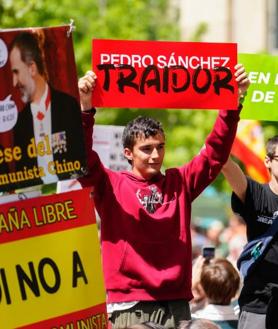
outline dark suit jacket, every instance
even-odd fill
[[[80,106],[75,98],[65,93],[50,88],[51,92],[51,126],[52,134],[64,131],[66,132],[67,152],[53,154],[54,159],[60,162],[64,159],[67,161],[81,160],[82,171],[76,174],[80,174],[86,166],[84,139],[81,121]],[[19,113],[17,123],[14,128],[14,144],[20,146],[22,150],[22,159],[16,162],[16,170],[21,170],[25,167],[32,168],[37,165],[37,158],[30,158],[27,154],[27,147],[34,136],[33,121],[30,103],[28,103],[23,110]],[[40,184],[42,183],[41,179],[38,180],[34,179],[30,185],[30,181],[20,183],[21,187]],[[63,179],[72,178],[68,172],[63,174],[58,174],[59,179]]]

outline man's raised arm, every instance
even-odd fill
[[[225,165],[223,166],[222,171],[223,174],[226,179],[231,187],[233,191],[244,204],[247,186],[247,179],[245,175],[239,165],[229,157],[229,158]]]

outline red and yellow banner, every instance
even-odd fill
[[[82,323],[89,324],[88,328],[107,328],[107,322],[105,300],[105,292],[101,266],[99,241],[93,206],[89,190],[85,189],[71,192],[1,205],[0,217],[0,329],[29,328],[52,328],[80,328]]]
[[[241,161],[245,166],[247,174],[252,178],[262,183],[268,182],[269,178],[269,174],[264,164],[265,153],[264,140],[262,128],[258,121],[254,120],[241,120],[238,125],[237,135],[236,136],[231,153]]]
[[[222,108],[237,109],[237,85],[233,77],[234,67],[237,62],[237,45],[230,43],[213,43],[179,42],[109,40],[95,39],[92,44],[93,50],[93,69],[98,77],[93,97],[93,104],[97,107],[128,107],[151,108],[162,108],[217,109]]]

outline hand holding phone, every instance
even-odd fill
[[[205,246],[204,248],[203,246],[202,252],[202,256],[206,259],[208,260],[214,258],[215,256],[215,247],[211,246]]]

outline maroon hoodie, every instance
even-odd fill
[[[108,169],[103,166],[96,152],[92,151],[92,131],[94,120],[92,114],[82,113],[83,123],[86,136],[89,174],[80,180],[83,186],[94,186],[94,200],[97,211],[101,219],[101,242],[103,266],[108,303],[118,302],[185,299],[189,301],[192,297],[191,286],[191,277],[192,263],[190,225],[192,201],[214,180],[219,173],[223,164],[227,161],[236,132],[239,115],[239,111],[233,111],[221,110],[218,116],[213,130],[206,140],[205,145],[197,156],[188,163],[178,168],[167,169],[164,174],[160,174],[148,180],[136,176],[130,172],[115,172]]]

